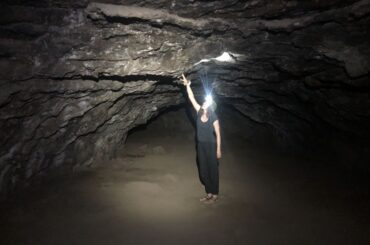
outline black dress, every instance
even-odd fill
[[[201,181],[205,188],[206,193],[209,193],[217,195],[219,192],[219,175],[217,155],[216,150],[217,146],[213,123],[218,120],[217,116],[214,112],[210,111],[209,114],[208,119],[205,123],[201,121],[201,110],[199,110],[197,114],[197,152],[199,168],[199,173]]]

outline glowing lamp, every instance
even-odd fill
[[[212,95],[208,94],[205,98],[205,102],[210,105],[214,102],[213,101]]]

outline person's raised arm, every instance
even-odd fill
[[[182,74],[182,78],[184,86],[186,86],[186,88],[189,99],[191,102],[195,110],[198,112],[200,108],[200,106],[197,102],[195,98],[192,90],[190,86],[191,84],[192,83],[188,80],[186,78],[184,74]]]
[[[217,120],[213,123],[214,127],[216,136],[217,152],[217,157],[219,160],[222,156],[221,149],[221,138],[220,129],[219,120]]]

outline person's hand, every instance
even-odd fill
[[[185,86],[190,86],[191,82],[188,80],[186,78],[184,74],[182,74],[182,79],[184,87]]]
[[[217,159],[221,159],[222,156],[221,149],[217,149]]]

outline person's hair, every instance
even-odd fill
[[[202,115],[206,112],[205,111],[201,106],[199,110],[200,115]]]
[[[215,112],[217,108],[217,104],[213,101],[213,102],[209,107],[213,113],[214,112]]]

